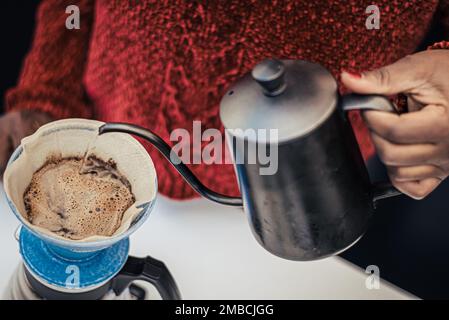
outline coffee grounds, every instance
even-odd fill
[[[129,181],[118,172],[116,165],[112,160],[106,162],[94,156],[90,156],[86,159],[76,158],[51,158],[33,175],[32,180],[24,195],[24,201],[28,221],[32,224],[46,229],[69,239],[78,240],[91,236],[110,236],[118,229],[121,224],[124,213],[135,201]]]

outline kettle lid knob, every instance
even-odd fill
[[[285,67],[283,62],[279,60],[273,59],[266,59],[258,64],[254,67],[251,73],[253,79],[258,82],[263,89],[265,95],[272,96],[276,96],[280,94],[285,90],[286,86],[284,78],[285,71]]]

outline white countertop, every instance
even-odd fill
[[[284,260],[274,256],[264,250],[253,237],[245,216],[241,210],[223,206],[204,200],[178,202],[159,196],[154,210],[148,220],[131,238],[131,254],[137,256],[150,255],[157,259],[164,261],[176,279],[184,299],[409,299],[413,296],[382,280],[379,289],[366,289],[365,282],[368,275],[362,270],[337,257],[313,262],[296,262]],[[4,290],[10,277],[20,260],[17,243],[14,236],[18,221],[7,206],[1,184],[0,185],[0,241],[2,249],[0,268],[0,291]]]

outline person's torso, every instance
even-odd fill
[[[218,104],[227,87],[264,58],[273,57],[284,59],[302,59],[320,63],[326,67],[336,76],[341,70],[360,71],[376,68],[391,63],[415,50],[428,28],[438,1],[398,1],[380,0],[375,3],[379,9],[379,29],[367,29],[366,20],[372,13],[366,13],[366,8],[373,2],[356,0],[340,1],[241,1],[237,0],[197,1],[119,1],[97,0],[85,81],[86,90],[95,107],[96,116],[103,121],[127,121],[151,128],[167,140],[171,131],[177,128],[191,129],[193,120],[202,120],[202,129],[221,127],[218,115]],[[210,170],[200,166],[196,170],[201,173]],[[226,168],[224,174],[233,175],[232,168]]]

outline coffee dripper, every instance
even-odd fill
[[[148,181],[144,184],[150,186],[153,191],[149,201],[138,205],[138,213],[125,231],[119,234],[90,241],[74,241],[41,231],[30,224],[22,214],[20,208],[23,204],[23,187],[19,186],[23,177],[9,175],[13,170],[26,171],[19,165],[12,169],[14,163],[23,162],[26,151],[30,152],[30,147],[25,140],[42,141],[42,145],[53,145],[48,142],[53,136],[66,137],[69,146],[63,148],[67,154],[75,156],[85,152],[85,147],[76,148],[74,143],[87,135],[97,136],[96,133],[103,122],[81,119],[68,119],[50,123],[40,128],[33,136],[26,138],[11,156],[5,175],[5,191],[8,204],[12,211],[21,223],[16,235],[22,260],[21,264],[11,280],[9,291],[5,293],[8,299],[29,299],[33,298],[52,299],[102,299],[106,297],[114,298],[120,296],[129,289],[131,299],[143,299],[147,297],[146,290],[133,282],[137,280],[145,281],[156,288],[162,299],[176,300],[181,298],[176,282],[164,263],[149,256],[142,258],[129,256],[130,243],[129,238],[148,218],[155,204],[157,187],[157,177],[150,158],[143,147],[130,136],[122,136],[119,142],[116,138],[112,139],[116,145],[135,151],[134,158],[138,162],[146,161],[149,165],[145,167]],[[42,156],[31,152],[33,159]]]
[[[181,160],[174,155],[169,145],[151,131],[134,125],[119,123],[107,123],[100,128],[99,133],[120,132],[136,135],[150,142],[167,158],[190,185],[202,196],[214,202],[232,206],[243,206],[256,239],[266,250],[282,258],[301,261],[320,259],[342,252],[361,238],[367,228],[376,204],[380,199],[401,194],[388,183],[372,185],[348,118],[347,111],[372,109],[387,112],[396,112],[394,106],[386,97],[378,95],[360,95],[352,94],[341,96],[337,89],[337,82],[328,70],[318,64],[300,60],[282,60],[268,59],[256,65],[252,71],[230,86],[220,102],[220,118],[225,128],[227,143],[232,154],[242,198],[227,197],[205,187]],[[277,157],[277,171],[272,174],[261,174],[260,169],[266,165],[257,159],[253,162],[248,161],[251,157],[250,151],[267,145],[276,147]],[[255,139],[244,134],[247,129],[254,131],[276,129],[278,134],[275,138]]]

